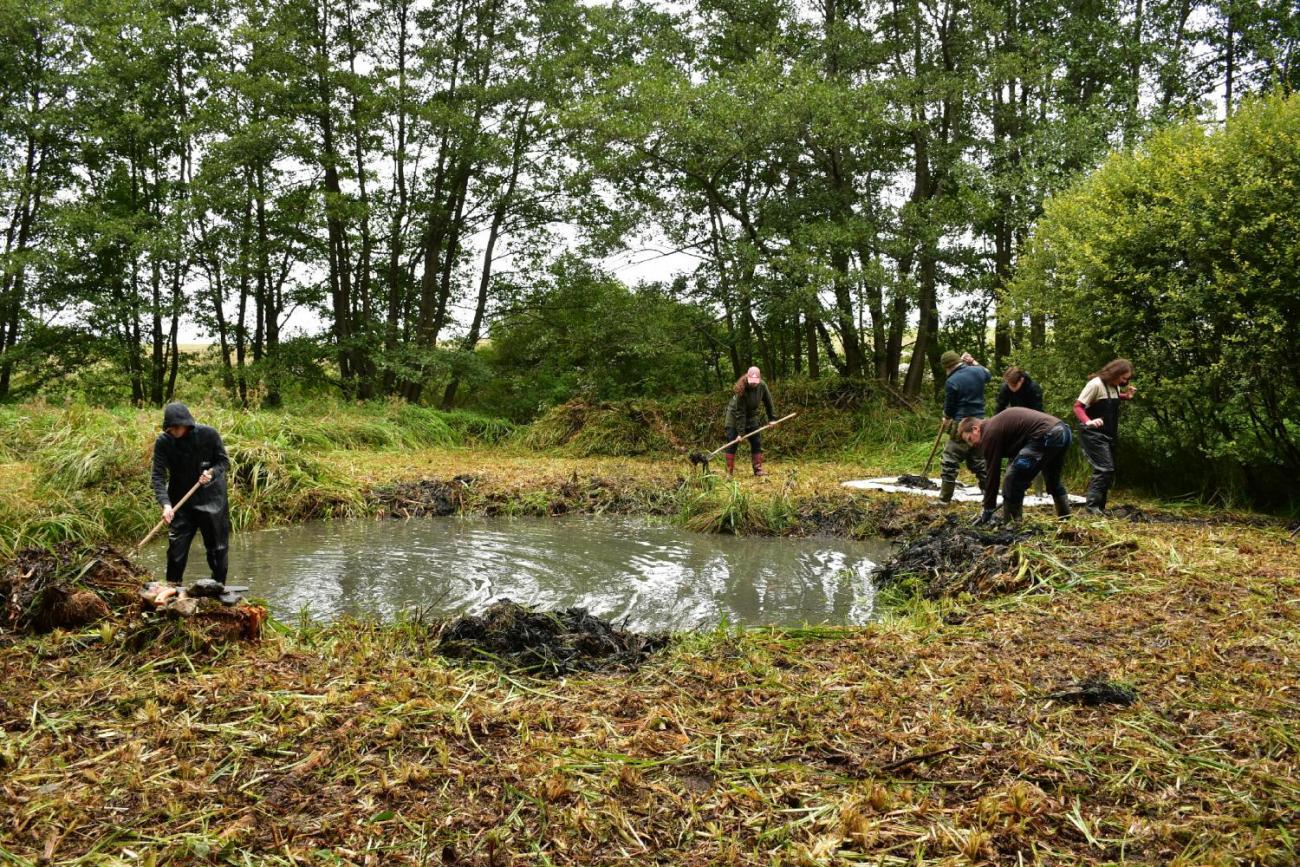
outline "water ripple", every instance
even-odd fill
[[[582,605],[601,617],[623,620],[636,629],[707,629],[722,621],[755,625],[843,624],[865,622],[872,614],[871,570],[890,553],[887,545],[832,539],[741,538],[688,532],[669,526],[622,518],[568,517],[553,519],[512,519],[430,518],[395,521],[325,522],[236,535],[231,542],[231,581],[250,585],[250,594],[266,599],[277,617],[292,618],[302,611],[316,619],[330,619],[344,613],[394,614],[414,607],[429,608],[434,615],[479,611],[501,596],[548,609]],[[200,576],[201,541],[191,555],[191,578]],[[151,547],[152,566],[161,571],[165,552]]]

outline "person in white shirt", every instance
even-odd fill
[[[1118,439],[1118,415],[1121,402],[1133,399],[1137,389],[1129,383],[1133,375],[1133,365],[1126,359],[1118,358],[1109,362],[1092,376],[1074,404],[1074,412],[1080,428],[1080,445],[1093,471],[1085,496],[1085,511],[1095,514],[1105,513],[1108,494],[1115,477],[1115,451]]]

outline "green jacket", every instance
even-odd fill
[[[767,412],[768,421],[776,420],[776,415],[767,382],[760,382],[756,387],[747,387],[742,394],[733,395],[727,406],[726,413],[726,426],[729,431],[735,431],[734,436],[744,433],[761,426],[759,408],[761,403]]]

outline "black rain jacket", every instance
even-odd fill
[[[198,489],[183,507],[209,512],[220,512],[227,508],[227,475],[230,464],[222,439],[214,428],[197,424],[187,407],[179,402],[166,405],[164,412],[163,432],[157,437],[154,447],[151,480],[157,502],[163,507],[177,503],[198,480],[205,463],[213,476],[212,482]],[[173,438],[165,429],[174,426],[189,427],[189,432],[181,438]]]

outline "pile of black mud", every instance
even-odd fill
[[[457,475],[449,481],[426,479],[399,483],[375,490],[372,495],[383,513],[393,517],[404,518],[427,516],[450,516],[461,510],[466,492],[475,484],[476,478],[469,475]]]
[[[904,474],[899,476],[896,480],[895,484],[899,486],[923,490],[939,490],[939,485],[926,476]]]
[[[974,527],[962,522],[956,515],[948,515],[942,522],[908,544],[876,573],[877,587],[885,587],[905,579],[920,581],[919,593],[927,598],[937,598],[964,591],[975,592],[985,589],[1015,567],[1014,545],[1033,535],[1033,530],[1024,526],[989,530]]]
[[[0,628],[16,632],[44,633],[53,629],[85,626],[109,615],[111,611],[134,601],[139,587],[150,575],[110,545],[83,546],[73,542],[63,542],[51,549],[27,548],[19,551],[0,571]]]
[[[1137,694],[1134,689],[1126,685],[1114,682],[1100,675],[1093,675],[1068,688],[1051,693],[1045,697],[1051,700],[1079,704],[1093,707],[1108,704],[1128,706],[1136,702]]]
[[[530,610],[508,599],[499,599],[481,616],[466,615],[447,622],[440,636],[437,651],[445,657],[470,660],[490,660],[506,667],[541,676],[559,676],[580,671],[635,670],[649,655],[667,646],[669,636],[662,634],[644,635],[624,630],[579,608],[548,612]]]

